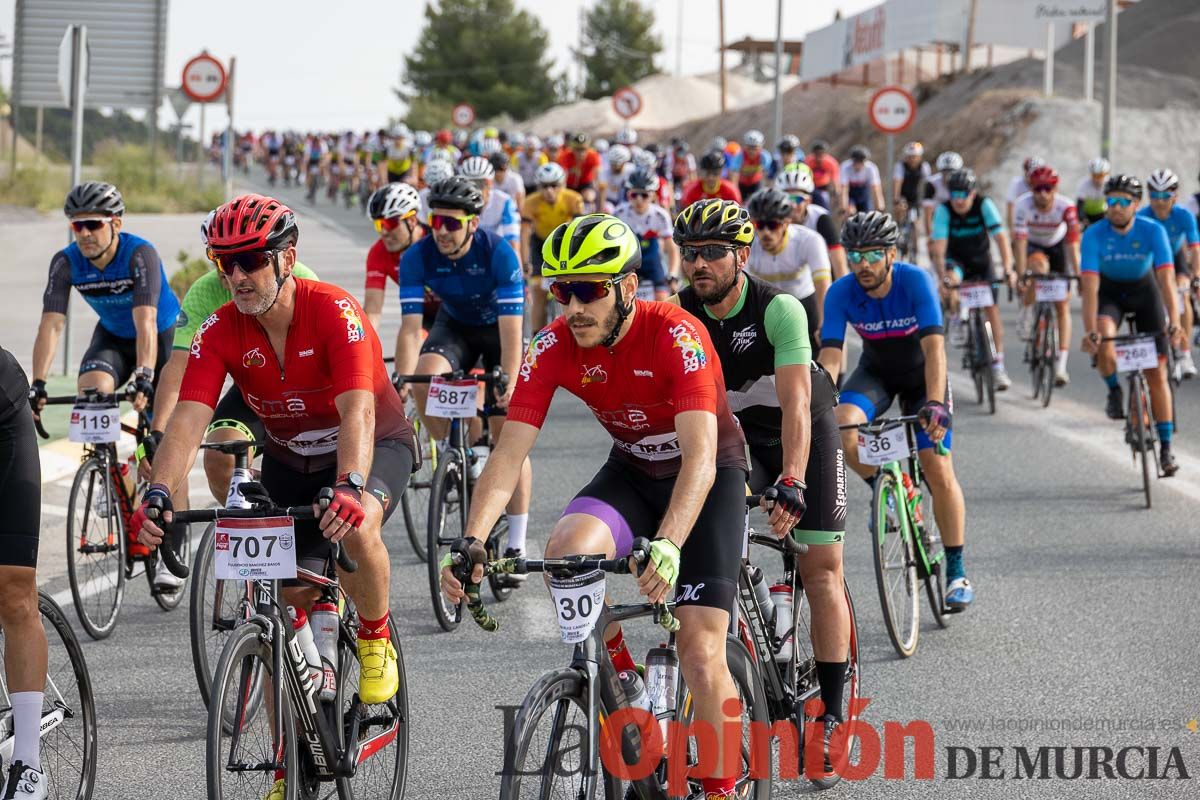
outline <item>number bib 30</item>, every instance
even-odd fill
[[[605,574],[598,570],[592,573],[562,578],[551,576],[549,586],[554,602],[563,642],[569,644],[575,644],[583,641],[589,636],[600,614],[605,598]]]

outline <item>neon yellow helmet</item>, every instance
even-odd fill
[[[542,248],[543,261],[542,276],[549,278],[589,274],[623,275],[637,270],[641,264],[641,249],[639,239],[628,225],[614,216],[596,213],[581,216],[558,226],[545,241]]]
[[[736,246],[750,246],[754,239],[754,229],[748,211],[736,202],[717,198],[700,199],[684,208],[675,219],[673,237],[676,244],[686,244],[694,241],[711,240],[724,241]]]

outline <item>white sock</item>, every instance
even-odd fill
[[[1005,357],[1003,353],[999,353],[996,357],[993,362],[993,367],[1001,369],[1004,367]]]
[[[10,701],[14,717],[14,742],[12,759],[40,771],[40,730],[43,702],[43,692],[15,692],[10,694]]]
[[[513,549],[524,550],[525,546],[529,514],[506,514],[509,527],[507,547]]]
[[[1069,354],[1069,350],[1065,349],[1060,349],[1058,356],[1058,364],[1059,368],[1064,369],[1066,368],[1068,361]]]

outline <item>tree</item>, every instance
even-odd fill
[[[549,50],[549,36],[538,20],[526,11],[515,9],[514,0],[442,0],[438,3],[430,2],[425,7],[425,26],[414,54],[405,57],[404,82],[411,90],[398,89],[397,94],[406,101],[422,99],[421,108],[426,109],[463,102],[470,103],[482,119],[506,112],[520,120],[543,111],[557,101],[555,82],[550,73],[553,61],[545,55]]]
[[[653,59],[662,51],[661,39],[652,31],[655,21],[653,12],[636,0],[600,0],[586,14],[582,55],[586,74],[584,96],[591,99],[607,96],[617,89],[657,72]]]

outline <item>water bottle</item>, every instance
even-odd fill
[[[320,696],[322,700],[332,701],[336,695],[336,669],[338,661],[338,653],[337,649],[340,619],[337,606],[333,603],[323,602],[314,604],[309,615],[310,625],[316,648],[320,656],[322,666],[323,676],[320,686]]]
[[[473,456],[470,468],[470,475],[473,480],[477,480],[482,473],[490,454],[490,447],[486,444],[474,444],[471,449]]]
[[[623,670],[618,675],[621,685],[630,707],[640,708],[647,711],[651,711],[651,700],[646,690],[645,683],[640,675],[634,670]]]
[[[765,576],[762,570],[755,566],[750,566],[750,573],[751,582],[756,600],[765,622],[768,627],[772,626],[775,615],[775,609],[768,586],[765,581]]]
[[[137,475],[137,467],[136,456],[131,454],[128,459],[120,464],[120,472],[125,492],[131,499],[135,494],[135,483]]]
[[[677,688],[678,668],[678,657],[675,649],[664,643],[650,650],[646,658],[645,679],[646,689],[650,699],[650,709],[660,721],[665,737],[667,721],[674,717]]]
[[[288,612],[292,619],[295,635],[312,674],[312,681],[316,686],[321,686],[323,671],[321,665],[321,657],[316,646],[305,610],[288,606]]]
[[[921,507],[921,494],[919,490],[913,483],[908,473],[902,471],[901,475],[903,484],[906,494],[907,503],[912,517],[918,528],[923,528],[923,517]]]
[[[792,636],[793,599],[791,586],[784,584],[778,584],[770,588],[770,594],[775,610],[775,636],[779,643],[779,648],[776,653],[775,657],[778,662],[787,662],[791,660],[793,647]]]
[[[226,503],[226,508],[251,508],[250,502],[244,498],[240,491],[240,485],[244,482],[252,481],[253,477],[250,469],[246,468],[235,468],[231,476]]]

